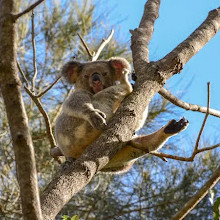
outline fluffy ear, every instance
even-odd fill
[[[115,77],[116,79],[114,80],[118,80],[121,76],[121,75],[124,71],[129,72],[131,72],[131,67],[127,60],[123,58],[117,57],[113,57],[109,59],[109,62],[111,66],[115,71]]]
[[[73,84],[75,83],[80,72],[82,67],[82,64],[79,62],[73,61],[69,61],[69,62],[65,64],[62,68],[61,73],[63,78],[69,83]]]

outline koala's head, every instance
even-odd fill
[[[93,93],[96,93],[110,86],[115,85],[115,82],[120,79],[125,72],[130,72],[130,66],[126,59],[122,58],[115,57],[111,58],[107,61],[98,61],[85,63],[81,63],[76,61],[71,61],[65,64],[62,69],[62,75],[64,79],[68,82],[75,85],[76,88],[80,88],[85,89]]]

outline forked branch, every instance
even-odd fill
[[[21,12],[17,14],[16,14],[13,16],[15,20],[16,20],[22,16],[33,10],[35,8],[41,3],[45,0],[38,0],[38,1],[29,6],[28,8]]]
[[[103,39],[101,43],[96,52],[91,52],[88,46],[81,35],[78,32],[78,35],[83,45],[84,46],[91,61],[96,61],[99,57],[101,53],[105,46],[109,43],[113,36],[114,32],[113,28],[111,31],[111,32],[107,38],[108,39]]]
[[[188,162],[192,162],[197,154],[205,151],[212,150],[220,146],[220,143],[209,147],[204,147],[206,148],[199,149],[199,144],[201,137],[202,134],[207,120],[209,114],[210,104],[210,84],[208,81],[207,86],[207,91],[208,89],[207,96],[207,111],[204,119],[199,133],[196,141],[192,155],[189,157],[182,157],[168,154],[157,152],[150,152],[149,154],[162,158],[162,159],[167,158],[173,159],[176,160],[184,161]]]

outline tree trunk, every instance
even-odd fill
[[[29,220],[42,219],[41,214],[37,181],[37,174],[35,164],[34,151],[27,118],[21,93],[21,84],[16,65],[17,54],[16,29],[16,23],[13,14],[15,11],[16,0],[0,0],[0,76],[0,87],[6,110],[14,150],[17,169],[17,175],[20,188],[22,205],[23,218]]]

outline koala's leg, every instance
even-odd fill
[[[174,120],[169,121],[168,124],[163,127],[157,131],[149,135],[141,136],[136,137],[131,140],[131,145],[138,148],[139,149],[144,151],[147,152],[155,151],[161,148],[164,144],[170,137],[175,135],[184,130],[185,130],[188,125],[189,121],[184,119],[186,118],[183,118],[178,121]]]
[[[131,141],[118,152],[105,167],[101,170],[102,172],[121,173],[126,172],[133,164],[137,159],[145,155],[149,152],[155,151],[161,148],[168,139],[173,136],[184,130],[188,125],[189,122],[183,118],[180,121],[172,120],[166,125],[157,131],[151,134],[147,135],[134,137]]]

